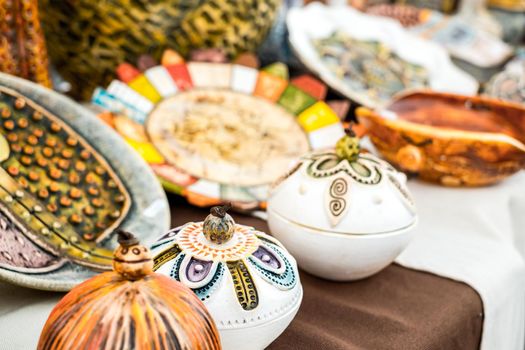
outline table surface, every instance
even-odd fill
[[[284,333],[271,345],[269,349],[479,349],[483,320],[483,306],[480,298],[474,290],[465,284],[423,272],[405,268],[394,264],[371,278],[351,283],[342,283],[326,281],[301,272],[301,279],[304,289],[304,298],[297,316]],[[62,294],[32,290],[0,283],[0,350],[13,350],[34,349],[41,329],[49,313]],[[200,221],[208,214],[207,210],[188,206],[180,197],[169,196],[172,212],[172,223],[174,227],[189,221]],[[237,221],[267,232],[267,226],[264,221],[247,216],[236,215]]]

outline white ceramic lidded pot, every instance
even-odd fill
[[[298,261],[299,267],[316,276],[332,280],[345,281],[361,279],[376,273],[391,263],[409,243],[417,218],[413,201],[406,187],[406,175],[398,172],[386,162],[369,153],[360,153],[359,140],[351,131],[338,141],[335,149],[311,153],[304,156],[296,166],[273,186],[268,202],[268,223],[273,236],[280,240]]]
[[[167,275],[181,282],[192,289],[204,303],[215,321],[220,334],[223,349],[264,349],[283,332],[292,320],[299,309],[303,292],[299,277],[296,261],[276,239],[251,227],[237,224],[227,212],[225,207],[213,207],[204,222],[191,222],[170,231],[161,237],[152,246],[154,257],[154,271]]]

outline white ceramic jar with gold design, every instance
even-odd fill
[[[273,236],[280,240],[298,261],[299,267],[316,276],[332,280],[345,281],[361,279],[376,273],[391,263],[409,243],[417,218],[413,201],[406,186],[406,176],[396,170],[387,163],[371,154],[359,152],[359,139],[353,135],[347,135],[338,141],[335,149],[311,153],[303,157],[296,166],[273,187],[268,202],[268,222]]]

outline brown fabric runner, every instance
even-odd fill
[[[427,273],[405,268],[394,264],[372,277],[364,280],[350,283],[338,283],[323,280],[302,272],[301,279],[304,290],[303,302],[297,316],[287,329],[269,348],[273,350],[282,349],[290,350],[297,349],[401,349],[405,350],[418,349],[430,350],[447,349],[478,349],[482,335],[483,311],[482,303],[478,294],[466,284]],[[192,221],[202,221],[208,213],[208,209],[190,207],[180,197],[170,196],[173,227]],[[236,221],[269,233],[265,221],[243,215],[235,215]]]

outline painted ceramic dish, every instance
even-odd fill
[[[382,101],[390,99],[392,95],[402,90],[422,88],[428,85],[428,72],[421,66],[407,62],[394,53],[385,45],[377,41],[362,41],[356,40],[343,32],[335,32],[330,37],[312,40],[316,51],[325,66],[351,89],[357,91],[362,91],[371,98]]]
[[[119,231],[119,247],[114,251],[113,266],[114,271],[104,273],[94,277],[72,289],[53,309],[42,331],[37,349],[44,350],[97,349],[170,350],[188,349],[203,350],[221,350],[219,335],[210,315],[202,303],[191,290],[180,283],[152,271],[153,263],[150,251],[139,243],[135,237],[127,232]]]
[[[292,46],[299,59],[312,71],[316,73],[327,84],[347,97],[365,106],[374,107],[384,106],[396,92],[416,87],[427,86],[435,90],[469,94],[476,94],[479,84],[471,77],[453,65],[447,53],[439,46],[406,32],[399,23],[389,19],[364,14],[349,7],[328,7],[318,3],[313,3],[302,8],[293,8],[288,15],[287,22]]]
[[[0,75],[0,230],[2,237],[0,244],[0,278],[18,284],[40,289],[67,290],[97,272],[111,268],[113,243],[110,237],[117,227],[131,227],[143,238],[162,231],[170,221],[166,199],[147,166],[115,135],[93,115],[66,98],[34,84],[6,75]]]
[[[485,93],[490,96],[518,103],[525,103],[525,49],[522,49],[514,59],[506,65],[504,70],[498,73],[490,79],[485,88]]]
[[[190,223],[170,231],[161,237],[152,247],[155,262],[154,269],[159,273],[167,275],[191,288],[204,303],[212,316],[221,335],[221,342],[224,349],[264,349],[283,332],[298,311],[302,298],[302,289],[295,260],[279,242],[274,238],[247,226],[236,224],[223,207],[213,207],[204,222]]]
[[[482,97],[473,97],[422,91],[399,96],[383,111],[374,111],[364,108],[357,109],[358,119],[367,129],[371,140],[384,157],[404,170],[416,173],[423,179],[440,183],[449,186],[477,186],[488,185],[499,181],[523,168],[525,164],[525,109],[523,105]]]
[[[332,280],[345,281],[361,279],[376,273],[391,263],[408,244],[412,236],[412,230],[416,223],[415,207],[406,185],[406,175],[398,172],[387,163],[372,155],[359,152],[359,139],[350,133],[338,141],[335,149],[306,154],[283,178],[274,185],[268,203],[268,221],[272,234],[284,244],[296,258],[300,267],[306,271],[319,277]]]
[[[302,76],[289,81],[287,67],[283,64],[277,63],[260,70],[239,64],[192,62],[186,63],[176,53],[168,51],[162,65],[143,69],[144,75],[130,65],[122,65],[118,76],[124,81],[114,81],[106,90],[98,89],[93,97],[93,102],[118,114],[109,123],[146,159],[167,189],[187,197],[192,204],[206,206],[229,202],[243,209],[253,209],[264,207],[269,185],[283,173],[292,161],[309,150],[326,147],[344,133],[340,118],[323,100],[327,88],[314,78]],[[134,98],[128,97],[134,94],[145,100],[146,109]],[[115,107],[116,100],[122,108]],[[173,64],[174,56],[179,57]]]

